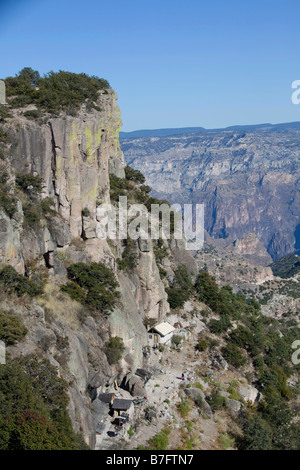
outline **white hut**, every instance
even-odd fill
[[[168,343],[171,339],[175,330],[175,328],[169,323],[165,321],[151,328],[149,332],[149,344],[152,346]]]

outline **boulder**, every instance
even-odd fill
[[[129,391],[132,396],[137,396],[142,397],[146,396],[146,392],[143,381],[139,377],[135,376],[132,376],[128,381],[126,385],[127,385]]]
[[[245,402],[249,402],[253,403],[259,400],[259,394],[258,390],[254,387],[250,385],[246,385],[248,386],[240,386],[237,390],[241,397]]]
[[[152,240],[150,239],[146,240],[146,239],[139,238],[138,240],[139,248],[141,252],[148,252],[152,251],[153,246],[152,244]]]
[[[52,238],[58,247],[62,247],[67,245],[71,242],[71,237],[70,230],[68,225],[61,217],[57,216],[52,218],[51,218],[48,223],[48,228]]]
[[[236,400],[228,398],[227,399],[227,407],[232,411],[235,413],[239,412],[240,410],[244,405],[240,402]]]

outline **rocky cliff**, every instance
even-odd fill
[[[0,260],[3,266],[8,263],[14,267],[20,274],[43,280],[44,292],[33,302],[29,299],[23,304],[4,293],[0,300],[0,308],[4,311],[9,311],[20,317],[28,332],[25,338],[15,346],[8,347],[8,355],[12,358],[30,354],[46,357],[57,368],[58,372],[69,384],[69,411],[76,432],[82,432],[87,443],[93,448],[96,442],[97,411],[91,409],[91,398],[108,387],[131,377],[137,368],[143,366],[144,360],[143,350],[148,344],[147,330],[144,323],[146,317],[160,323],[169,311],[166,291],[167,281],[162,282],[152,244],[140,241],[134,245],[136,266],[129,271],[118,269],[117,259],[121,259],[125,243],[121,240],[110,241],[103,238],[98,216],[98,207],[103,202],[110,203],[110,175],[123,179],[125,163],[119,142],[119,133],[121,125],[120,113],[115,92],[109,89],[99,93],[97,108],[87,111],[84,103],[75,116],[62,112],[57,117],[47,113],[39,120],[26,119],[26,111],[34,109],[32,105],[11,110],[11,114],[1,125],[2,134],[8,136],[5,140],[6,158],[1,161],[1,171],[9,177],[9,192],[16,205],[13,215],[8,216],[4,207],[0,213]],[[77,262],[102,262],[113,271],[119,283],[120,298],[116,306],[109,316],[94,317],[77,302],[61,292],[59,286],[66,281],[67,267]],[[16,179],[19,174],[39,176],[43,183],[41,195],[32,203],[16,183]],[[126,348],[122,358],[115,366],[109,363],[104,351],[104,344],[111,337],[121,337]],[[50,216],[41,218],[36,224],[28,217],[27,208],[36,205],[35,209],[51,198]],[[182,249],[175,244],[172,248],[167,242],[165,249],[169,257],[169,273],[181,262],[180,255]],[[189,258],[190,270],[195,270],[195,263],[191,257],[183,253],[185,261]]]
[[[205,203],[205,228],[211,237],[232,239],[241,238],[249,232],[255,233],[273,259],[297,251],[298,243],[297,238],[300,208],[299,189],[299,160],[300,130],[289,125],[278,127],[266,126],[257,129],[204,131],[180,135],[126,139],[121,141],[126,160],[129,164],[138,169],[142,169],[154,191],[154,196],[167,198],[171,203]]]

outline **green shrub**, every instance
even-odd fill
[[[110,291],[106,286],[99,286],[91,287],[88,291],[85,298],[85,303],[89,306],[99,311],[101,311],[107,314],[112,311],[116,303],[117,297],[119,297],[118,293],[114,291]]]
[[[222,433],[219,438],[220,445],[222,449],[226,450],[230,448],[234,447],[235,443],[234,439],[231,437],[226,433]]]
[[[84,209],[83,207],[82,214],[84,217],[89,217],[90,215],[90,211],[86,206]]]
[[[230,341],[240,347],[247,350],[252,356],[256,355],[263,349],[264,339],[263,334],[259,332],[254,333],[248,328],[242,326],[238,326],[237,328],[230,333]]]
[[[206,271],[199,272],[199,274],[195,284],[195,288],[200,301],[205,303],[215,312],[223,316],[227,316],[234,319],[239,319],[243,311],[255,310],[256,306],[252,305],[248,307],[245,297],[239,294],[237,295],[233,293],[231,286],[223,286],[220,290],[217,284],[214,277],[210,276]]]
[[[186,266],[182,264],[183,265],[179,265],[175,271],[175,278],[174,280],[176,285],[181,288],[186,290],[190,293],[193,289],[193,285],[192,280],[187,270]]]
[[[11,115],[8,110],[6,105],[0,105],[0,122],[5,122],[6,119],[11,117]]]
[[[8,182],[9,176],[7,172],[1,172],[0,175],[0,206],[9,217],[12,218],[15,214],[17,210],[17,201],[16,197],[12,194],[11,193],[12,188],[10,184]]]
[[[32,202],[28,202],[23,204],[24,222],[25,227],[28,228],[34,228],[38,226],[39,226],[43,216],[40,204],[36,204]]]
[[[29,119],[36,119],[42,116],[42,114],[41,110],[35,109],[31,110],[28,110],[23,113],[24,116]]]
[[[120,196],[124,196],[126,195],[128,190],[132,189],[132,185],[124,178],[120,178],[113,174],[110,174],[109,179],[110,177],[110,197],[113,202],[117,202],[118,201]]]
[[[178,335],[173,335],[171,339],[171,343],[176,346],[179,346],[183,340],[184,338],[182,336]]]
[[[8,314],[5,312],[0,312],[0,340],[4,341],[6,345],[12,345],[16,342],[21,341],[27,333],[27,328],[23,326],[20,320],[17,316]]]
[[[189,298],[190,297],[189,292],[181,288],[172,287],[170,288],[166,288],[166,292],[168,296],[168,301],[170,305],[171,308],[174,309],[178,307],[182,307],[184,304]]]
[[[4,143],[8,141],[8,135],[6,131],[2,128],[0,126],[0,142]]]
[[[253,362],[253,364],[255,368],[259,374],[260,376],[264,373],[265,367],[265,365],[263,357],[257,357]]]
[[[181,401],[177,406],[180,413],[183,418],[184,418],[189,414],[190,410],[190,404],[188,400],[186,399],[181,399]]]
[[[239,400],[239,396],[234,386],[230,386],[227,388],[227,392],[230,393],[229,399],[233,399],[238,401]]]
[[[162,431],[148,441],[148,450],[166,450],[169,444],[169,440],[170,428],[164,428]]]
[[[68,276],[71,282],[61,286],[61,290],[68,293],[72,298],[96,310],[107,314],[112,311],[120,295],[118,291],[116,290],[119,284],[112,270],[108,268],[102,263],[93,262],[89,264],[81,263],[75,263],[69,266],[67,269]]]
[[[126,246],[122,254],[122,259],[117,259],[117,263],[120,270],[129,270],[131,271],[136,267],[137,263],[137,253],[136,246],[133,240],[129,238],[126,241]]]
[[[125,348],[122,338],[115,336],[117,337],[112,337],[105,343],[104,347],[104,351],[106,355],[108,361],[110,365],[118,363],[121,358]]]
[[[67,283],[61,286],[61,291],[67,293],[72,299],[77,301],[81,303],[85,303],[86,292],[84,289],[74,282],[67,282]]]
[[[138,170],[134,169],[128,165],[125,168],[125,176],[127,180],[142,184],[143,183],[144,183],[146,179],[144,175]]]
[[[221,320],[217,320],[213,319],[208,323],[208,326],[210,330],[213,334],[221,334],[227,331],[231,326],[231,324],[230,319],[228,315],[222,315],[220,319]]]
[[[270,427],[267,422],[262,419],[259,415],[255,414],[247,419],[244,425],[244,435],[240,443],[239,448],[243,450],[272,450],[272,432]]]
[[[14,293],[20,297],[25,294],[29,295],[30,297],[34,297],[42,293],[42,288],[35,283],[29,279],[17,273],[15,269],[11,266],[6,266],[0,270],[0,281],[4,286],[7,289],[8,293]]]
[[[240,348],[233,343],[227,343],[227,345],[223,348],[222,349],[222,353],[225,359],[231,364],[235,367],[238,368],[246,364],[247,359],[246,358],[243,354]]]
[[[221,410],[221,409],[226,407],[227,403],[226,397],[224,397],[217,392],[219,391],[214,390],[211,394],[211,395],[206,397],[206,400],[210,406],[213,411],[216,411]]]
[[[140,191],[142,191],[148,194],[149,193],[151,192],[151,187],[147,185],[142,185],[139,187]]]
[[[49,217],[57,215],[57,213],[55,209],[54,210],[55,204],[52,198],[48,197],[45,198],[40,201],[40,203],[42,212],[45,217]]]
[[[54,72],[50,72],[42,78],[39,73],[28,67],[26,67],[19,72],[15,77],[8,77],[5,79],[6,85],[6,92],[10,106],[17,107],[34,104],[39,108],[47,112],[57,114],[61,109],[71,114],[75,112],[79,109],[81,104],[85,103],[88,110],[94,108],[99,109],[96,103],[99,90],[106,90],[110,87],[107,81],[95,76],[89,76],[83,73],[78,74],[64,71]]]
[[[162,239],[158,239],[156,243],[155,245],[154,243],[153,249],[154,253],[157,263],[161,263],[164,258],[168,256],[168,251]]]
[[[33,175],[29,173],[27,174],[17,174],[16,177],[16,185],[26,193],[30,195],[31,196],[39,196],[43,190],[44,185],[43,182],[42,178],[38,175]]]
[[[10,364],[0,365],[0,425],[1,429],[0,438],[0,450],[64,450],[87,449],[82,438],[74,433],[67,409],[68,399],[66,382],[59,378],[55,369],[48,360],[35,357],[37,356],[30,355],[13,360]]]
[[[196,349],[200,351],[205,351],[208,347],[209,346],[206,340],[205,339],[201,339],[197,344]]]

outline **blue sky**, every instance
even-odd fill
[[[180,0],[123,1],[81,0],[0,0],[0,36],[1,46],[0,77],[12,76],[26,65],[38,70],[43,74],[51,70],[64,70],[94,74],[107,79],[118,94],[124,131],[153,128],[203,126],[207,128],[222,127],[238,124],[252,124],[266,122],[277,122],[300,121],[300,106],[291,103],[291,85],[294,80],[300,80],[300,25],[300,0],[212,0],[208,1]]]

